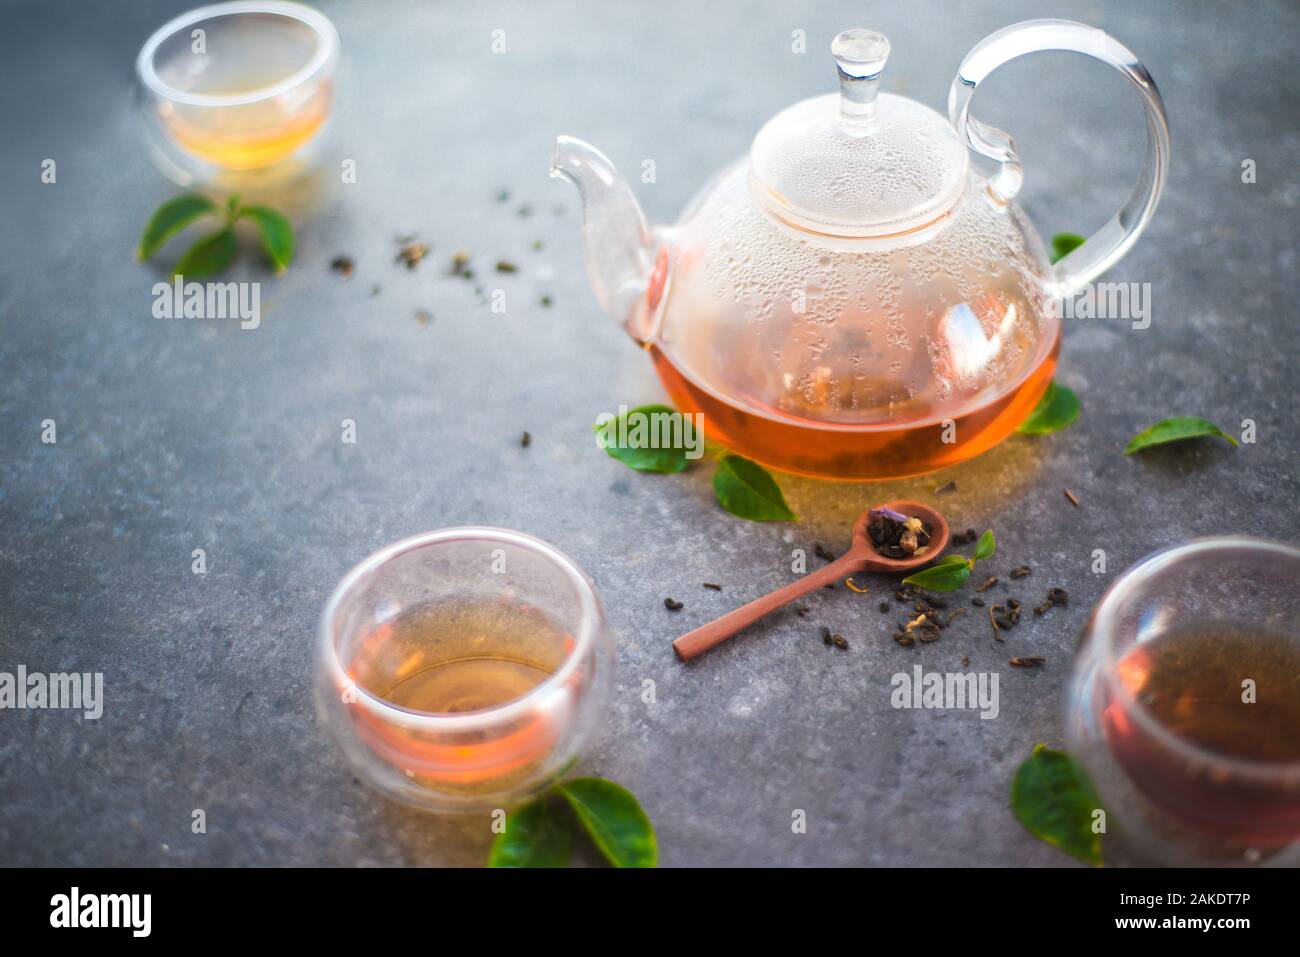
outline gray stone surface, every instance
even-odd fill
[[[170,261],[137,266],[130,256],[148,212],[174,191],[148,164],[131,98],[131,63],[148,32],[187,3],[12,3],[1,35],[0,160],[0,669],[104,671],[108,705],[97,723],[67,712],[0,712],[0,864],[476,864],[486,855],[487,820],[443,821],[394,805],[358,784],[317,722],[310,697],[311,644],[323,600],[346,569],[381,544],[432,527],[481,522],[528,530],[567,551],[597,582],[618,635],[619,677],[604,735],[582,767],[632,787],[657,825],[665,865],[1069,864],[1023,832],[1006,807],[1011,774],[1036,741],[1058,743],[1070,652],[1092,602],[1122,569],[1156,547],[1229,530],[1297,540],[1295,209],[1300,194],[1295,5],[1059,2],[1052,11],[1099,25],[1131,45],[1161,84],[1174,130],[1173,175],[1151,229],[1108,279],[1152,283],[1155,323],[1142,333],[1114,321],[1068,324],[1059,378],[1083,397],[1081,422],[1050,439],[1013,438],[974,462],[917,480],[863,486],[781,477],[798,525],[749,525],[713,504],[708,466],[674,478],[634,474],[595,449],[587,426],[601,412],[661,396],[645,357],[596,307],[581,270],[575,196],[545,175],[551,137],[561,131],[591,139],[626,169],[655,158],[659,181],[639,190],[652,219],[671,218],[712,170],[740,153],[765,117],[795,99],[833,88],[828,40],[863,15],[854,4],[326,4],[344,37],[345,69],[333,154],[358,161],[359,183],[334,189],[301,224],[298,261],[277,280],[248,255],[233,276],[264,281],[262,328],[152,319],[150,290]],[[1034,599],[1051,583],[1070,589],[1070,606],[1024,624],[1001,646],[973,619],[923,649],[898,648],[873,596],[823,592],[805,621],[788,612],[687,668],[672,658],[671,637],[789,579],[792,547],[844,546],[852,517],[873,499],[923,497],[951,478],[959,490],[936,500],[956,525],[997,530],[996,572],[1027,561],[1036,571],[1015,593]],[[979,115],[1017,135],[1028,171],[1024,203],[1044,234],[1096,229],[1130,189],[1142,130],[1136,99],[1102,66],[1058,54],[1008,66],[980,95]],[[963,51],[994,28],[1039,14],[1039,4],[1003,0],[970,9],[920,2],[872,8],[894,50],[884,85],[940,108]],[[1002,674],[1001,716],[892,710],[888,679],[898,669],[958,669],[961,659]],[[1131,459],[1119,454],[1133,432],[1170,413],[1258,423],[1257,445],[1204,444]],[[473,250],[484,285],[508,290],[509,313],[493,316],[444,265],[458,246]],[[408,231],[434,245],[434,259],[409,272],[393,264],[393,236]],[[815,637],[822,622],[849,636],[851,652],[831,654]],[[1042,671],[1006,668],[1008,654],[1045,654]],[[499,256],[521,263],[519,275],[497,277],[486,267]],[[327,268],[343,252],[358,262],[351,281]],[[340,419],[357,420],[357,445],[339,443]],[[207,576],[190,574],[191,550],[207,549]],[[58,420],[58,445],[38,441],[44,418]],[[39,183],[43,158],[57,159],[57,185]],[[1108,574],[1089,573],[1092,549],[1107,550]],[[192,809],[206,809],[208,834],[190,834]],[[793,29],[807,30],[809,54],[790,53]],[[1257,161],[1258,184],[1240,183],[1242,159]],[[808,834],[791,834],[793,808],[808,812]],[[508,53],[489,52],[491,30],[506,30]],[[657,682],[657,704],[641,703],[644,678]]]

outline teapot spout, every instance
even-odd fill
[[[552,176],[563,178],[577,187],[583,203],[583,235],[586,269],[598,301],[607,314],[627,327],[634,337],[642,341],[649,338],[649,326],[662,291],[667,258],[657,254],[657,242],[647,224],[642,210],[629,185],[603,153],[583,140],[561,135],[556,140],[550,170]],[[646,294],[652,283],[655,287],[654,303],[648,303]]]

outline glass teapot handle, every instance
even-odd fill
[[[1138,90],[1146,110],[1147,130],[1147,151],[1142,173],[1129,199],[1107,223],[1053,267],[1054,296],[1070,296],[1118,261],[1131,247],[1153,214],[1167,177],[1170,146],[1168,124],[1162,99],[1153,79],[1131,51],[1101,30],[1068,20],[1042,19],[1013,24],[982,39],[964,58],[949,90],[948,107],[950,121],[971,150],[1000,162],[1002,167],[987,186],[996,200],[1007,201],[1016,194],[1022,185],[1023,170],[1011,136],[970,116],[968,106],[978,84],[996,68],[1023,55],[1041,51],[1068,51],[1087,55],[1115,67]]]

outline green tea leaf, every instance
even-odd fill
[[[146,226],[137,249],[137,259],[143,261],[153,255],[166,241],[202,216],[217,211],[217,205],[207,196],[195,193],[182,195],[164,203],[154,212]]]
[[[556,868],[568,866],[572,840],[572,827],[566,813],[561,813],[551,804],[548,796],[545,795],[506,814],[506,829],[495,837],[490,853],[488,866],[503,868]]]
[[[578,778],[557,786],[556,790],[566,798],[578,819],[601,852],[615,867],[656,867],[658,862],[657,840],[652,824],[636,799],[628,790],[613,782],[597,778]]]
[[[293,259],[295,243],[293,229],[288,219],[278,212],[266,206],[248,206],[239,210],[239,217],[252,219],[257,225],[264,250],[278,273],[284,272]]]
[[[1039,744],[1017,771],[1011,787],[1011,804],[1016,817],[1032,835],[1095,867],[1102,864],[1100,835],[1093,830],[1094,812],[1102,806],[1086,773],[1069,754]]]
[[[1080,411],[1079,397],[1071,390],[1052,381],[1038,403],[1028,416],[1017,428],[1018,433],[1036,435],[1048,434],[1059,431],[1069,426],[1078,418]]]
[[[1199,437],[1220,437],[1237,446],[1237,440],[1223,431],[1215,424],[1207,420],[1194,417],[1173,417],[1164,419],[1135,435],[1123,452],[1127,455],[1157,445]]]
[[[1051,262],[1054,264],[1072,251],[1085,243],[1085,237],[1072,233],[1057,233],[1051,240],[1052,251]]]
[[[950,553],[939,558],[935,563],[936,567],[947,564],[961,564],[969,566],[971,561],[965,557],[956,553]]]
[[[173,269],[172,276],[182,276],[188,279],[196,279],[220,273],[228,267],[235,257],[237,249],[237,243],[233,228],[227,227],[200,240],[190,247]]]
[[[771,475],[758,464],[738,455],[728,454],[721,459],[713,480],[714,495],[725,510],[740,517],[755,521],[792,521],[798,519],[789,508],[779,487]]]
[[[910,584],[931,591],[942,592],[956,591],[971,575],[971,565],[963,560],[961,563],[949,562],[934,565],[903,579],[902,585]]]
[[[663,473],[675,473],[683,471],[689,462],[686,456],[688,445],[694,444],[691,421],[682,415],[680,425],[681,444],[675,447],[651,447],[658,444],[655,436],[663,432],[654,424],[665,420],[654,419],[656,415],[680,416],[675,410],[662,404],[651,404],[629,410],[620,416],[593,426],[600,443],[608,454],[634,470]],[[617,444],[620,439],[626,440],[626,445]],[[675,428],[673,438],[678,436]]]
[[[980,538],[973,554],[973,560],[983,560],[988,558],[993,555],[996,549],[996,543],[994,534],[991,530],[987,530]]]

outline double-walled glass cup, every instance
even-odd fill
[[[1068,745],[1093,777],[1108,815],[1108,826],[1138,858],[1169,864],[1295,864],[1300,852],[1300,549],[1244,536],[1197,540],[1152,555],[1123,574],[1100,599],[1088,622],[1076,657],[1066,714]]]
[[[316,658],[316,688],[319,713],[355,770],[369,783],[394,798],[431,810],[452,811],[510,806],[547,787],[572,767],[603,721],[614,665],[614,646],[601,603],[588,578],[569,559],[548,544],[527,534],[496,528],[468,527],[437,530],[400,541],[371,555],[346,575],[329,599],[321,621]],[[485,707],[473,706],[473,681],[458,689],[455,711],[426,711],[396,702],[393,687],[408,687],[447,666],[518,668],[545,658],[545,678],[517,697]],[[456,622],[489,620],[499,611],[513,628],[456,627]],[[438,629],[410,628],[429,609],[449,609],[436,615]]]
[[[169,21],[151,35],[138,54],[136,66],[141,108],[156,162],[165,175],[183,185],[253,187],[291,178],[309,169],[333,110],[335,73],[339,56],[339,36],[330,19],[307,5],[277,0],[237,0],[194,9]]]

